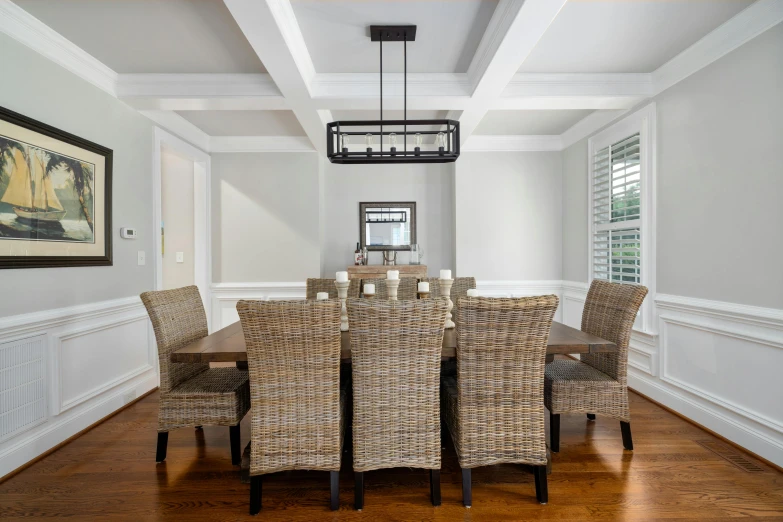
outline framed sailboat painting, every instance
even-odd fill
[[[106,148],[4,108],[0,107],[0,268],[29,268],[112,265],[111,207],[112,150]]]

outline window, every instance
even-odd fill
[[[653,329],[652,302],[654,298],[655,266],[654,177],[655,155],[655,104],[650,104],[589,139],[589,235],[590,239],[589,272],[592,278],[627,284],[643,284],[650,290],[635,324],[635,329],[649,332]]]

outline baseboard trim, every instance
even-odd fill
[[[152,389],[144,393],[135,399],[76,433],[27,462],[18,467],[0,478],[0,484],[11,478],[26,469],[85,434],[94,428],[145,398],[159,389],[157,386]]]

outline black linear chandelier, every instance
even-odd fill
[[[331,122],[326,125],[327,137],[327,156],[331,163],[346,164],[432,163],[444,163],[457,161],[460,151],[459,121],[445,119],[407,120],[407,41],[415,41],[416,25],[372,25],[370,29],[371,41],[378,41],[380,49],[380,120],[344,121]],[[383,120],[383,41],[390,42],[404,42],[404,120]],[[434,137],[434,143],[425,145],[425,137]],[[411,149],[407,143],[412,136],[415,145]],[[365,147],[354,147],[352,151],[348,146],[363,144]],[[384,150],[384,138],[388,139],[388,148]],[[398,148],[398,140],[402,141],[402,149]],[[376,151],[375,146],[376,137],[378,142]],[[356,130],[358,126],[366,129]]]

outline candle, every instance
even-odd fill
[[[479,294],[477,289],[468,289],[467,292],[467,296],[470,297],[478,297],[479,295]]]
[[[339,282],[347,282],[348,280],[348,272],[346,271],[340,271],[336,272],[336,281]]]
[[[440,279],[450,279],[452,278],[452,274],[451,270],[444,269],[440,269]]]
[[[430,290],[430,286],[429,282],[419,282],[418,285],[418,292],[424,292],[428,293]]]
[[[328,292],[318,292],[317,295],[317,300],[328,300],[329,296]]]
[[[369,283],[368,283],[364,285],[364,288],[363,293],[366,295],[373,295],[376,293],[375,284]]]
[[[399,270],[390,270],[388,271],[387,272],[387,279],[392,280],[398,280],[399,278]]]

